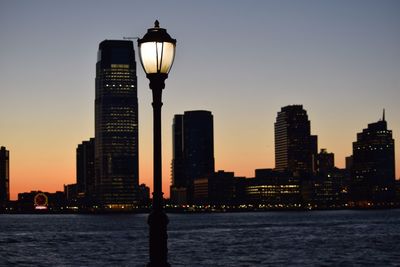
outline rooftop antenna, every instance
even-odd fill
[[[383,109],[383,112],[382,121],[385,121],[385,109]]]
[[[123,37],[124,40],[132,40],[139,39],[139,37]]]

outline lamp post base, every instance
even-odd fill
[[[171,267],[167,260],[168,249],[167,246],[167,237],[168,239],[167,230],[167,225],[169,221],[167,215],[161,210],[155,210],[150,213],[148,218],[148,222],[150,229],[150,234],[149,232],[150,238],[150,261],[147,265],[147,267]]]

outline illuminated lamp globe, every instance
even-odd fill
[[[146,74],[149,79],[153,78],[165,80],[168,76],[168,74],[173,64],[175,53],[176,40],[172,38],[167,32],[166,29],[160,28],[158,20],[156,20],[153,28],[148,29],[147,33],[140,39],[138,41],[140,60],[143,68]]]

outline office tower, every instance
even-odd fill
[[[235,193],[235,189],[237,177],[234,176],[234,172],[226,172],[220,169],[220,171],[213,173],[208,176],[203,178],[199,178],[194,180],[194,203],[198,204],[215,205],[230,205],[234,203]]]
[[[211,112],[199,110],[200,111],[187,111],[182,115],[175,115],[173,125],[173,148],[172,171],[172,175],[171,198],[182,198],[182,196],[174,196],[175,193],[186,195],[186,201],[190,203],[193,199],[193,184],[195,179],[206,177],[214,173],[214,153],[213,130],[213,116]],[[181,201],[186,202],[183,198]]]
[[[82,200],[81,196],[78,203],[78,192],[77,187],[78,189],[77,183],[73,183],[75,184],[64,184],[64,192],[65,198],[67,205],[71,207],[80,205],[81,203],[83,207],[84,205],[85,204],[87,203],[83,201]]]
[[[277,118],[275,124],[275,168],[279,171],[285,171],[304,173],[311,173],[314,171],[313,167],[314,165],[313,158],[317,153],[317,136],[311,135],[310,132],[310,122],[308,118],[306,110],[304,110],[302,105],[290,105],[282,108],[280,112],[278,112]]]
[[[183,146],[185,171],[185,177],[191,180],[209,175],[210,174],[214,173],[214,153],[213,130],[213,116],[211,112],[207,111],[185,111],[183,118]]]
[[[95,139],[91,137],[89,141],[84,141],[80,144],[78,146],[76,150],[76,168],[77,188],[77,192],[80,197],[91,198],[94,196],[95,168]]]
[[[0,208],[5,207],[9,200],[10,200],[9,191],[9,151],[5,149],[7,148],[2,146],[0,149]]]
[[[140,184],[138,190],[138,198],[141,205],[149,205],[151,203],[150,200],[150,188],[144,184]]]
[[[270,169],[255,169],[255,178],[246,179],[242,182],[242,186],[244,186],[245,194],[245,199],[247,203],[258,204],[282,205],[281,208],[285,208],[288,207],[293,208],[298,206],[302,203],[301,186],[298,178],[287,172],[278,171]]]
[[[95,178],[96,196],[99,206],[105,208],[127,208],[136,202],[137,198],[136,193],[138,185],[138,115],[137,82],[135,55],[132,41],[106,40],[99,44],[98,59],[96,66],[96,88],[95,111]]]
[[[346,157],[345,158],[345,168],[347,171],[351,171],[353,167],[353,155],[351,155]]]
[[[358,201],[368,200],[377,201],[384,201],[392,199],[394,196],[395,172],[395,145],[392,136],[392,131],[387,129],[387,124],[384,113],[381,121],[368,124],[368,127],[361,132],[357,134],[357,141],[353,142],[353,157],[352,180],[351,192],[354,199]]]
[[[184,174],[184,164],[183,141],[183,115],[175,115],[173,120],[172,131],[173,144],[172,153],[173,153],[172,158],[172,184],[177,188],[181,188],[186,187],[186,182]]]
[[[316,161],[315,159],[316,166],[315,171],[321,174],[325,174],[334,169],[334,153],[328,153],[326,149],[321,149],[319,153],[316,156]]]

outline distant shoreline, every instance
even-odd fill
[[[351,210],[381,210],[400,209],[400,206],[382,206],[378,207],[352,207],[342,208],[344,207],[336,208],[280,208],[271,209],[249,208],[245,209],[241,208],[208,209],[166,209],[165,212],[169,214],[187,214],[210,213],[237,213],[244,212],[242,213],[253,212],[291,212],[295,211],[299,212],[326,211]],[[98,210],[94,211],[82,210],[83,211],[63,210],[43,210],[33,211],[35,210],[27,211],[0,211],[0,215],[26,214],[29,215],[45,214],[50,215],[68,214],[87,215],[94,215],[117,214],[148,214],[152,211],[149,209],[139,209],[137,210],[112,210],[102,211]]]

